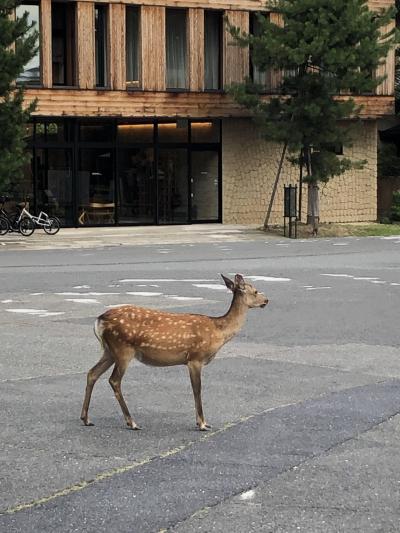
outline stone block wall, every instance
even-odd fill
[[[222,151],[223,223],[263,224],[265,219],[283,147],[275,143],[268,142],[262,138],[256,125],[249,119],[223,119]],[[343,175],[332,179],[327,185],[322,185],[320,191],[320,214],[321,222],[356,222],[377,220],[377,132],[376,121],[365,121],[356,126],[356,132],[352,147],[344,146],[344,155],[355,160],[367,160],[366,164],[362,170],[351,170]],[[298,183],[298,170],[285,160],[274,203],[271,212],[270,224],[283,224],[283,186],[290,183],[294,185]],[[302,220],[306,220],[307,202],[307,188],[303,187]]]

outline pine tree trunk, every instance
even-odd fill
[[[312,225],[312,232],[313,236],[317,236],[318,232],[319,216],[319,188],[317,183],[311,182],[308,186],[308,201],[307,224]]]

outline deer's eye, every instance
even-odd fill
[[[256,296],[258,293],[258,291],[256,289],[254,293]]]

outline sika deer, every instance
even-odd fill
[[[225,284],[234,294],[228,313],[220,317],[212,317],[198,314],[172,313],[128,305],[110,309],[97,318],[94,329],[104,351],[101,360],[88,372],[86,391],[82,409],[81,418],[86,426],[94,425],[88,420],[88,410],[93,387],[99,377],[111,366],[115,365],[109,381],[121,408],[127,424],[132,429],[140,429],[130,414],[121,392],[121,381],[131,360],[135,358],[147,365],[158,366],[184,365],[188,367],[195,403],[197,427],[204,431],[211,427],[206,423],[203,413],[201,397],[201,368],[212,360],[220,348],[234,336],[243,326],[248,308],[265,307],[268,301],[264,294],[260,293],[250,284],[245,282],[241,274],[236,274],[233,281],[222,275]]]

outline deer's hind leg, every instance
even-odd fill
[[[112,373],[109,379],[109,383],[113,390],[116,398],[119,403],[126,422],[129,428],[136,430],[141,429],[132,417],[123,396],[121,388],[121,382],[131,360],[134,356],[134,350],[130,348],[125,350],[123,354],[119,350],[119,357],[115,361],[115,365]]]
[[[89,421],[88,416],[88,411],[92,393],[93,388],[96,382],[102,374],[110,368],[114,362],[111,354],[108,348],[105,348],[103,355],[96,365],[90,369],[87,375],[87,383],[86,387],[85,394],[81,415],[81,419],[86,426],[91,426],[94,424]]]

